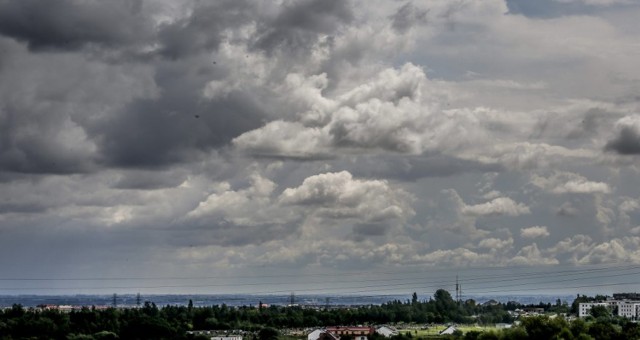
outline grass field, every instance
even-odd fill
[[[435,325],[425,329],[399,329],[398,331],[403,334],[409,332],[414,338],[429,337],[439,335],[440,332],[448,327],[445,325]],[[495,326],[487,326],[465,325],[459,325],[455,327],[465,333],[471,331],[479,331],[481,332],[491,330],[496,330]]]

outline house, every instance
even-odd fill
[[[375,327],[355,326],[336,326],[332,327],[328,327],[323,329],[316,329],[309,333],[306,340],[338,340],[343,335],[347,335],[351,337],[355,340],[367,340],[368,336],[373,335],[376,331]],[[382,331],[393,334],[395,330],[388,327],[384,327],[386,329]]]
[[[524,312],[530,314],[544,314],[544,308],[538,307],[525,307],[524,309],[523,307]]]
[[[377,333],[385,337],[389,337],[396,336],[398,335],[398,331],[396,329],[389,326],[381,326],[376,329],[376,333]]]
[[[307,339],[308,340],[316,340],[320,339],[322,333],[326,332],[325,331],[324,329],[317,329],[308,334]]]
[[[451,325],[439,333],[441,335],[451,335],[458,329],[455,326]]]
[[[209,339],[211,340],[242,340],[243,338],[242,336],[234,335],[232,336],[214,336]]]
[[[325,329],[317,329],[308,334],[307,339],[308,340],[339,340],[340,337],[330,332]]]

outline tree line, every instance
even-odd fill
[[[0,311],[0,340],[19,339],[186,339],[195,337],[186,333],[191,330],[242,330],[250,332],[255,339],[263,340],[273,336],[273,329],[313,327],[336,325],[415,323],[423,324],[436,323],[482,324],[509,323],[515,321],[509,310],[526,307],[514,302],[483,305],[471,300],[456,302],[446,290],[440,289],[427,300],[419,300],[416,292],[406,301],[395,300],[384,304],[334,309],[315,309],[296,307],[274,306],[265,307],[257,306],[230,307],[223,304],[204,307],[194,307],[191,302],[186,306],[165,306],[161,308],[150,302],[145,302],[141,308],[120,309],[110,308],[106,309],[84,308],[66,313],[55,310],[26,309],[19,305]],[[557,300],[556,304],[542,304],[528,306],[563,313],[569,312],[571,307]]]

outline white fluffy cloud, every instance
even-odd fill
[[[373,180],[364,180],[354,179],[349,172],[344,171],[337,173],[328,173],[307,177],[300,186],[295,188],[288,188],[280,195],[279,200],[282,204],[306,207],[312,207],[318,215],[330,218],[340,218],[355,219],[363,223],[372,223],[383,222],[396,219],[405,220],[415,214],[410,205],[412,200],[411,195],[403,190],[394,188],[385,181]]]
[[[541,238],[548,237],[550,234],[546,226],[532,226],[534,227],[530,227],[521,229],[520,234],[522,238]]]
[[[563,172],[556,172],[551,177],[546,178],[533,174],[531,182],[536,186],[555,194],[565,194],[569,193],[582,194],[590,194],[597,193],[606,194],[611,192],[611,189],[607,183],[601,182],[590,181],[585,177],[575,173]]]
[[[531,213],[529,207],[522,203],[518,203],[507,197],[499,197],[487,202],[475,205],[465,205],[462,209],[463,214],[474,216],[517,216]]]

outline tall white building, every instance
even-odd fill
[[[590,312],[593,306],[600,306],[609,307],[609,304],[606,302],[590,302],[588,303],[580,303],[579,306],[579,311],[578,316],[581,317],[585,317],[590,315]]]
[[[617,305],[618,309],[618,315],[623,316],[630,319],[636,320],[640,314],[640,301],[619,301]]]
[[[609,300],[605,302],[598,302],[580,303],[578,317],[585,317],[590,315],[591,308],[595,306],[603,306],[611,309],[612,310],[617,310],[617,315],[625,317],[630,319],[637,320],[640,316],[640,301],[620,300]]]

